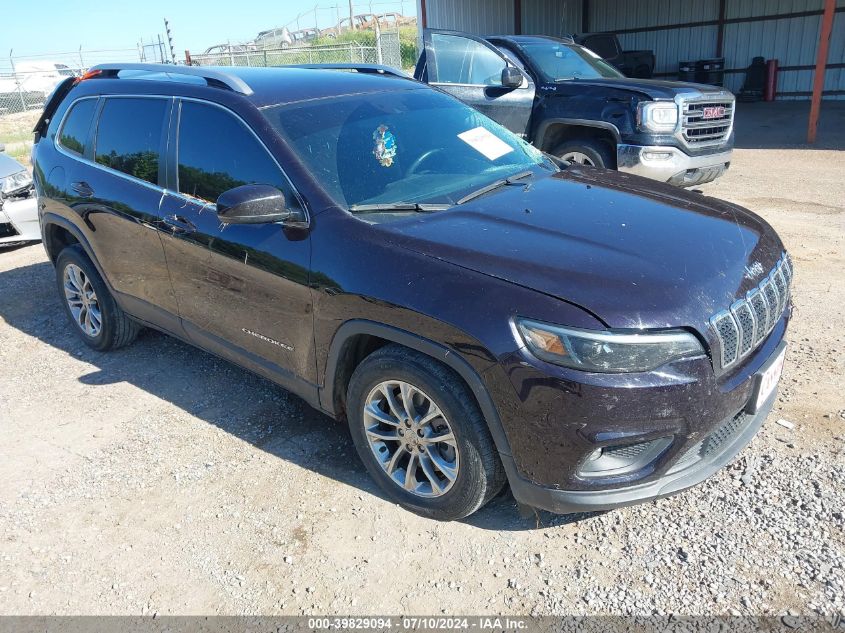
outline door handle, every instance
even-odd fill
[[[179,215],[168,215],[163,218],[163,222],[169,227],[171,228],[174,233],[191,233],[197,230],[196,226],[189,220],[183,216]]]
[[[94,195],[94,191],[87,182],[81,181],[71,183],[71,189],[75,192],[82,197],[91,197]]]

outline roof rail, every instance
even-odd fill
[[[120,71],[137,71],[175,75],[192,76],[205,79],[209,86],[222,87],[247,96],[254,93],[248,84],[236,75],[219,70],[202,67],[168,64],[136,63],[105,63],[90,68],[86,76],[116,77]]]
[[[361,73],[389,75],[407,79],[413,78],[401,70],[390,66],[379,64],[332,63],[326,63],[324,64],[312,64],[292,65],[287,67],[310,69],[339,70],[349,70]]]

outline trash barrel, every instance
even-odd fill
[[[719,86],[723,86],[724,80],[725,58],[718,58],[699,60],[696,64],[695,81],[698,83]]]
[[[696,82],[696,62],[690,61],[679,61],[678,80],[684,82]]]

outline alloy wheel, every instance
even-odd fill
[[[576,164],[595,167],[594,161],[584,153],[576,151],[570,151],[560,156],[560,159],[571,164]]]
[[[381,466],[393,482],[408,492],[421,497],[438,497],[449,491],[458,476],[460,457],[452,428],[440,408],[433,399],[416,387],[404,381],[392,380],[377,384],[368,395],[363,413],[364,430],[371,450]]]
[[[63,283],[66,301],[75,322],[86,335],[93,338],[98,336],[102,329],[102,316],[98,300],[90,279],[80,267],[74,264],[69,264],[64,268]]]

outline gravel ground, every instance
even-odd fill
[[[727,177],[705,188],[707,193],[739,202],[764,215],[780,232],[796,263],[795,313],[779,401],[757,438],[729,466],[701,486],[669,499],[599,515],[521,519],[508,492],[468,520],[446,524],[422,519],[383,499],[357,460],[346,430],[267,382],[163,335],[148,331],[131,347],[104,356],[80,344],[60,311],[51,268],[38,244],[0,254],[0,579],[0,614],[318,614],[322,613],[703,614],[845,614],[845,367],[843,363],[845,235],[845,151],[742,149]]]

